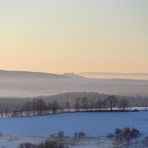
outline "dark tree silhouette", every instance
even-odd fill
[[[83,110],[87,110],[88,109],[88,105],[89,101],[87,97],[83,97],[82,99],[81,97],[81,107]]]
[[[113,111],[113,107],[115,107],[117,105],[118,101],[118,100],[115,96],[111,95],[113,96],[108,96],[106,99],[107,107],[111,110],[109,111]]]
[[[80,98],[76,98],[76,101],[75,106],[77,113],[79,111],[80,107]]]
[[[129,101],[127,99],[123,99],[119,101],[119,108],[121,111],[125,111],[127,107],[128,109],[129,105]]]

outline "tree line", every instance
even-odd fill
[[[39,114],[40,114],[45,111],[51,111],[52,113],[56,113],[57,110],[66,110],[85,111],[102,110],[100,109],[105,110],[112,111],[117,110],[122,111],[126,111],[130,105],[129,101],[125,99],[121,99],[121,100],[116,97],[112,95],[110,97],[109,95],[106,99],[100,100],[102,99],[94,100],[90,99],[86,97],[78,98],[75,99],[75,103],[73,104],[68,100],[67,100],[63,103],[60,102],[56,100],[46,103],[45,102],[42,98],[36,99],[34,99],[30,102],[26,102],[23,107],[22,110],[23,111],[35,111]]]
[[[80,98],[76,98],[76,102],[75,105],[76,111],[91,110],[97,110],[112,111],[118,110],[119,111],[126,111],[130,105],[129,101],[126,99],[119,99],[116,97],[112,95],[110,96],[109,96],[106,98],[102,100],[101,99],[95,100],[91,100],[86,97]]]
[[[127,111],[130,106],[130,104],[128,100],[126,99],[119,99],[115,96],[111,95],[112,96],[108,96],[104,99],[90,99],[87,97],[77,97],[73,103],[68,100],[64,101],[66,102],[62,102],[55,100],[46,102],[45,100],[40,97],[41,98],[36,98],[26,102],[21,108],[17,108],[14,110],[10,112],[7,109],[7,112],[1,112],[1,116],[24,116],[32,116],[39,115],[52,114],[66,112],[71,112],[94,111],[111,111],[109,112],[116,111],[123,111],[121,112]]]

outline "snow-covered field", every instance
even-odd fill
[[[101,138],[101,137],[97,138],[85,138],[82,140],[81,140],[75,144],[73,146],[72,144],[70,148],[113,148],[113,141],[108,139],[104,137]]]
[[[123,128],[128,127],[135,128],[139,129],[144,136],[148,135],[148,112],[146,111],[143,111],[139,112],[130,112],[120,113],[122,112],[106,113],[71,113],[59,114],[47,116],[30,117],[18,118],[0,118],[0,131],[3,132],[4,136],[8,137],[12,136],[12,140],[3,139],[3,141],[0,137],[0,147],[5,142],[10,145],[13,141],[14,144],[19,142],[20,141],[24,141],[24,138],[18,139],[13,139],[15,137],[26,137],[25,140],[34,142],[36,141],[40,141],[43,139],[39,138],[40,139],[33,138],[29,139],[29,137],[35,136],[40,137],[47,137],[52,134],[60,131],[63,130],[67,136],[72,136],[76,132],[83,131],[85,132],[87,136],[105,136],[109,133],[113,132],[115,128]]]
[[[5,135],[26,136],[48,136],[51,134],[58,132],[62,130],[65,132],[65,135],[72,136],[75,132],[84,131],[87,135],[88,136],[105,136],[109,133],[114,131],[115,128],[123,128],[129,126],[129,127],[133,127],[138,129],[144,134],[148,134],[148,112],[146,111],[143,111],[139,112],[125,112],[103,113],[70,113],[42,116],[34,117],[12,118],[1,118],[0,121],[0,131]]]
[[[23,143],[27,143],[38,144],[43,142],[47,139],[44,137],[31,137],[15,136],[4,136],[0,137],[0,148],[16,148],[20,145],[19,144]],[[110,140],[105,138],[99,138],[89,139],[85,138],[87,139],[82,139],[74,144],[69,144],[69,147],[72,148],[111,148],[113,141]]]
[[[0,148],[17,148],[20,143],[24,143],[29,142],[34,144],[38,144],[46,140],[45,139],[44,137],[30,137],[16,136],[3,136],[1,137],[0,138]]]

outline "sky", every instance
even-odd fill
[[[148,0],[0,0],[0,69],[7,70],[14,70],[50,72],[54,73],[75,72],[77,73],[82,72],[110,72],[117,73],[121,72],[128,73],[148,73]]]

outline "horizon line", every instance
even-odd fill
[[[34,73],[38,73],[53,74],[117,74],[132,75],[148,75],[148,73],[140,72],[94,72],[92,71],[88,72],[90,71],[86,72],[54,72],[40,71],[26,70],[6,70],[0,69],[0,72],[23,72]]]

